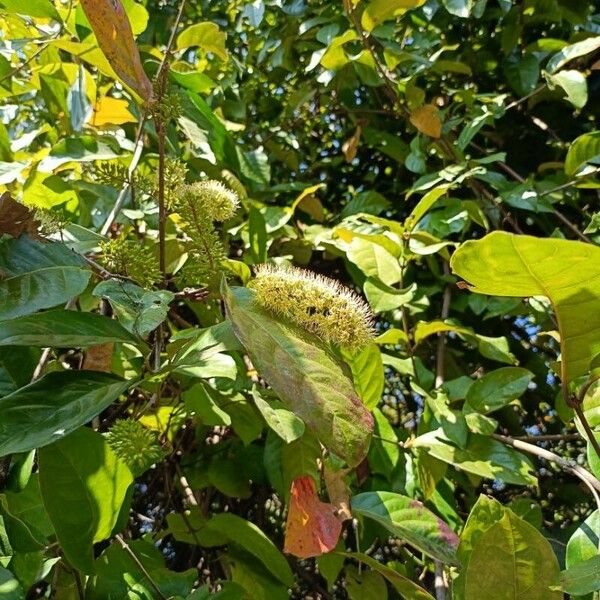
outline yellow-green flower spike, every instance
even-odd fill
[[[181,197],[179,204],[186,204],[195,206],[204,213],[209,220],[217,222],[221,222],[225,221],[233,216],[239,207],[239,200],[236,194],[221,183],[215,180],[204,180],[206,181],[197,182],[183,186],[180,190]]]
[[[374,333],[371,313],[368,306],[359,296],[336,281],[298,268],[261,265],[256,268],[256,277],[250,284],[255,293],[256,301],[263,307],[273,313],[284,317],[327,342],[352,350],[359,350],[373,340]]]

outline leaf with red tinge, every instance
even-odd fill
[[[332,504],[321,502],[318,497],[314,480],[309,476],[303,476],[294,480],[291,487],[290,502],[286,527],[284,551],[300,558],[308,558],[320,555],[331,551],[335,548],[341,532],[342,523],[335,515],[335,508]]]
[[[119,77],[145,101],[150,103],[153,95],[152,84],[143,70],[139,53],[135,43],[130,22],[120,0],[81,0],[82,7],[96,36],[100,48]]]

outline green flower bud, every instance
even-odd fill
[[[256,301],[263,307],[274,314],[284,317],[327,342],[352,350],[359,350],[373,340],[374,334],[372,319],[369,307],[359,296],[336,281],[298,268],[280,267],[261,265],[256,269],[256,278],[249,284],[255,292]]]
[[[156,435],[137,421],[129,419],[121,419],[116,421],[106,435],[107,442],[116,455],[127,464],[135,476],[140,475],[147,470],[154,464],[164,460],[165,453],[157,440]]]

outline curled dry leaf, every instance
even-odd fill
[[[15,238],[19,237],[23,234],[27,234],[33,238],[38,238],[38,228],[40,223],[36,220],[34,211],[13,199],[8,191],[0,195],[0,235],[7,234]]]
[[[294,480],[291,487],[290,502],[286,527],[284,551],[300,558],[308,558],[317,556],[331,551],[335,548],[341,532],[342,523],[336,516],[336,510],[333,505],[319,500],[313,478],[309,476],[303,476]]]
[[[99,46],[117,75],[145,101],[150,103],[153,95],[152,84],[143,70],[139,53],[135,43],[130,22],[120,0],[81,0],[82,7],[96,36]]]

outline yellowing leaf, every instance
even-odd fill
[[[367,6],[362,16],[361,22],[364,29],[369,32],[382,23],[387,20],[393,19],[410,9],[420,7],[426,0],[372,0]]]
[[[98,127],[108,124],[119,125],[131,122],[136,122],[136,118],[131,113],[128,108],[128,102],[123,99],[119,99],[105,96],[99,99],[94,108],[91,121],[91,124]]]
[[[308,558],[320,555],[331,551],[335,548],[341,532],[341,522],[335,515],[335,509],[332,504],[321,502],[318,497],[314,480],[309,476],[303,476],[294,480],[291,487],[290,503],[286,527],[284,551],[301,558]]]
[[[358,147],[360,141],[362,130],[361,126],[358,125],[354,134],[347,140],[346,140],[342,146],[342,150],[344,154],[345,158],[348,163],[352,162],[356,156]]]
[[[206,22],[197,23],[185,29],[177,38],[177,49],[179,50],[197,46],[205,52],[209,52],[214,54],[223,60],[227,60],[228,56],[225,46],[226,37],[226,33],[221,31],[216,23]]]
[[[96,36],[100,48],[119,77],[145,101],[150,101],[153,95],[151,83],[143,70],[139,53],[134,40],[130,22],[120,0],[81,0],[81,5]]]
[[[437,114],[438,110],[433,104],[426,104],[414,110],[410,116],[410,122],[416,127],[418,131],[436,139],[440,137],[442,124],[440,119]]]

